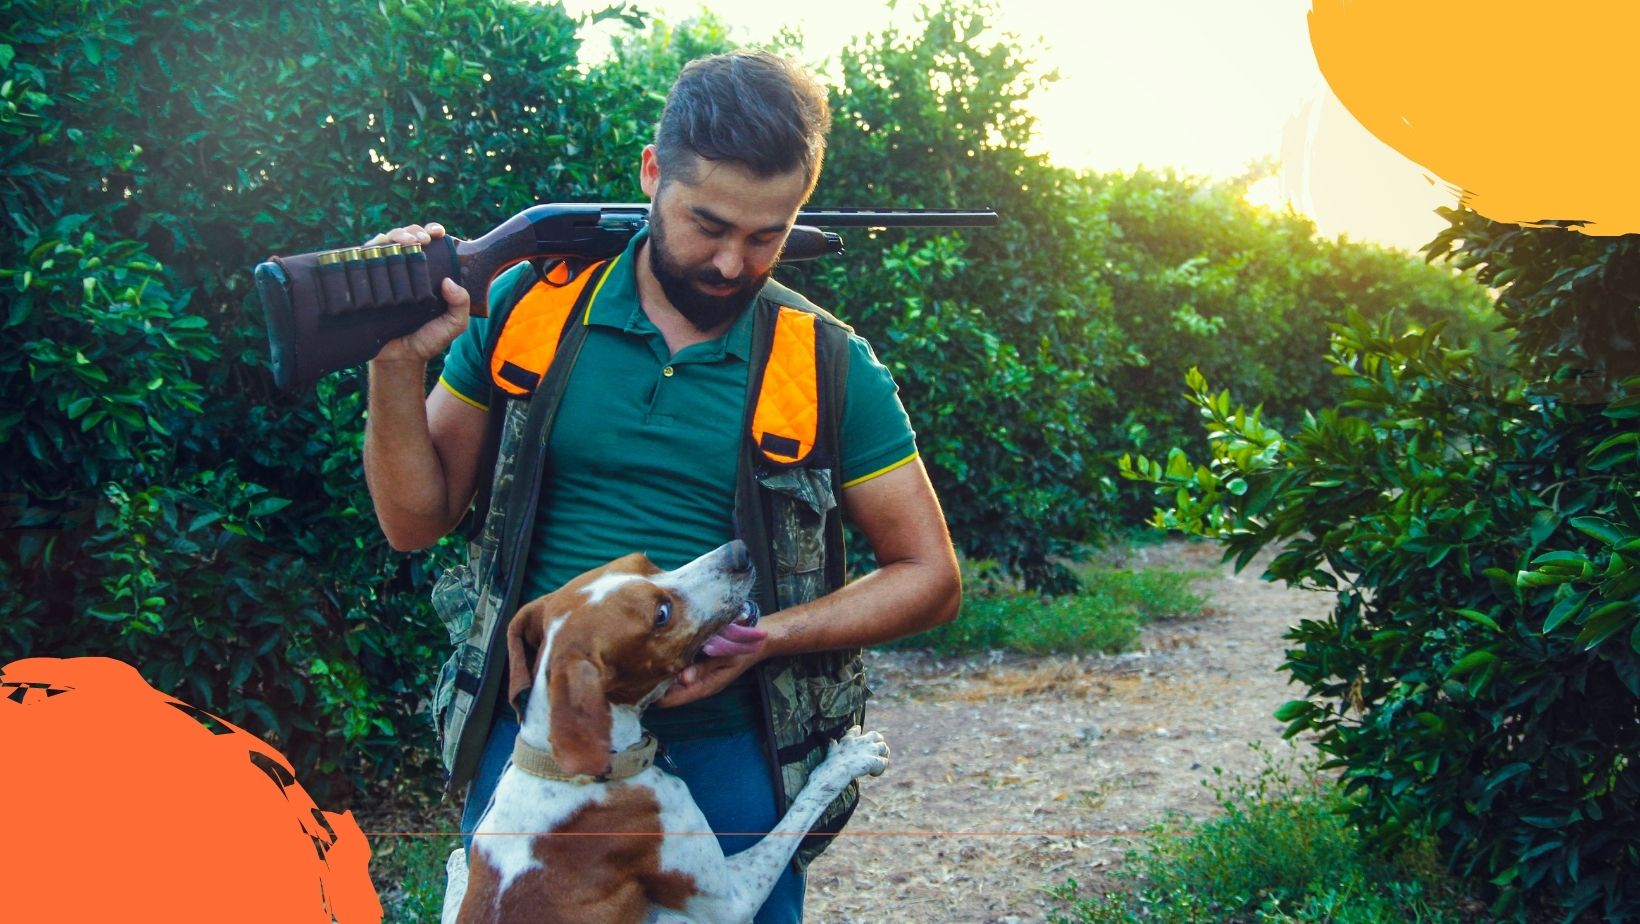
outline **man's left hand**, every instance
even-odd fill
[[[761,659],[767,632],[760,628],[729,624],[708,640],[703,649],[705,657],[682,671],[670,689],[656,704],[659,708],[670,708],[698,700],[719,692]]]

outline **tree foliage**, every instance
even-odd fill
[[[1161,485],[1172,495],[1157,524],[1217,537],[1240,566],[1262,547],[1284,544],[1265,577],[1337,593],[1330,619],[1304,621],[1286,636],[1296,644],[1284,666],[1309,692],[1277,712],[1293,733],[1313,731],[1357,800],[1355,818],[1387,844],[1426,830],[1438,834],[1455,868],[1497,887],[1497,911],[1519,916],[1534,902],[1626,920],[1640,913],[1640,767],[1640,515],[1640,378],[1612,379],[1618,361],[1600,341],[1634,325],[1636,302],[1621,286],[1637,269],[1633,239],[1591,240],[1563,230],[1501,226],[1467,212],[1451,212],[1451,229],[1430,246],[1431,257],[1450,254],[1503,288],[1498,302],[1514,335],[1505,366],[1448,346],[1438,325],[1407,330],[1355,316],[1333,328],[1330,370],[1343,384],[1342,399],[1283,432],[1191,372],[1188,386],[1209,433],[1210,462],[1196,465],[1177,447],[1164,461],[1124,460],[1125,474]]]
[[[426,757],[430,727],[420,711],[444,641],[426,614],[427,560],[391,553],[375,527],[360,471],[362,382],[355,372],[330,377],[311,396],[280,396],[272,387],[259,308],[251,298],[250,266],[273,252],[295,252],[365,237],[391,223],[434,217],[469,237],[535,201],[631,196],[625,159],[650,129],[629,88],[580,77],[575,22],[556,7],[469,0],[247,6],[222,2],[15,3],[0,41],[8,145],[0,197],[17,234],[0,243],[6,320],[0,374],[9,401],[0,422],[5,474],[0,647],[5,653],[106,654],[137,664],[154,684],[275,740],[314,785],[392,771],[405,754]]]

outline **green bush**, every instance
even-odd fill
[[[1070,912],[1050,915],[1054,924],[1123,924],[1142,921],[1187,924],[1227,921],[1310,922],[1317,924],[1401,924],[1405,922],[1459,922],[1465,919],[1454,908],[1461,897],[1454,884],[1436,870],[1426,843],[1389,858],[1379,856],[1346,819],[1347,799],[1312,767],[1295,770],[1262,750],[1264,767],[1250,778],[1221,779],[1211,786],[1224,814],[1203,822],[1173,820],[1159,825],[1146,849],[1132,852],[1119,875],[1131,890],[1080,899],[1074,880],[1054,891]]]
[[[1497,888],[1497,912],[1519,916],[1534,901],[1619,919],[1640,914],[1640,728],[1640,475],[1640,378],[1615,382],[1574,338],[1553,357],[1542,355],[1544,331],[1533,319],[1565,297],[1568,288],[1548,287],[1517,296],[1512,364],[1498,369],[1442,344],[1437,326],[1396,335],[1391,322],[1335,324],[1331,368],[1345,389],[1338,407],[1319,411],[1284,436],[1193,373],[1190,391],[1209,431],[1210,463],[1196,466],[1178,449],[1164,462],[1128,460],[1123,474],[1160,484],[1172,497],[1157,524],[1220,538],[1239,566],[1268,544],[1285,543],[1266,576],[1338,594],[1332,617],[1297,625],[1285,667],[1309,692],[1277,713],[1293,733],[1312,730],[1358,800],[1351,808],[1357,823],[1385,844],[1433,831],[1455,869]],[[1494,267],[1587,252],[1587,245],[1565,246],[1566,230],[1503,228],[1454,214],[1465,238],[1460,253]],[[1599,244],[1601,279],[1634,278],[1633,242],[1620,239]],[[1582,305],[1587,312],[1631,317],[1632,300],[1611,289]],[[1576,267],[1536,268],[1537,278],[1587,278]],[[1580,332],[1610,331],[1613,325],[1586,317]]]
[[[251,295],[251,266],[273,252],[294,252],[361,239],[391,222],[436,218],[468,236],[539,200],[629,198],[634,147],[649,129],[632,86],[578,74],[576,22],[556,7],[483,0],[249,6],[213,0],[163,4],[98,0],[68,4],[28,0],[11,5],[0,33],[0,124],[8,150],[0,165],[0,201],[15,232],[0,243],[0,383],[9,399],[0,417],[0,528],[0,656],[104,654],[130,661],[153,683],[276,742],[322,802],[413,760],[425,786],[437,780],[424,701],[446,639],[425,605],[431,561],[390,552],[374,524],[359,464],[363,394],[356,372],[329,377],[309,395],[277,395],[271,384],[260,308]]]

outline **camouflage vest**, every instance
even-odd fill
[[[598,263],[571,275],[556,267],[497,312],[488,349],[493,381],[484,471],[493,465],[493,477],[474,504],[467,561],[444,574],[432,598],[455,648],[440,672],[432,704],[449,791],[465,785],[474,774],[498,704],[506,657],[505,624],[518,606],[539,493],[545,448],[555,414],[587,328],[587,310],[608,263]],[[807,602],[843,585],[845,573],[837,474],[843,398],[849,357],[848,327],[791,290],[770,281],[755,301],[745,430],[735,492],[735,530],[750,551],[759,576],[755,593],[765,613]],[[857,649],[767,660],[755,669],[768,747],[782,813],[826,754],[828,742],[862,721],[867,690],[861,652]],[[847,821],[859,798],[853,783],[827,810],[796,853],[799,870],[819,854]],[[509,340],[529,348],[498,348]]]

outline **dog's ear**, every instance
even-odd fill
[[[549,667],[550,724],[549,740],[554,758],[566,773],[605,776],[611,770],[611,711],[605,691],[602,671],[585,653],[565,652],[561,657],[555,654]]]
[[[536,660],[539,654],[543,635],[543,606],[538,599],[520,608],[509,623],[507,631],[508,657],[508,702],[513,705],[519,724],[523,723],[525,704],[523,698],[533,684],[536,671]]]

